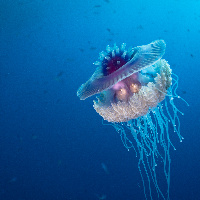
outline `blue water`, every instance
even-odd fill
[[[138,160],[134,151],[127,152],[113,126],[102,126],[102,119],[93,108],[93,97],[81,102],[76,95],[77,88],[88,79],[96,68],[91,64],[98,59],[98,53],[105,49],[106,45],[120,44],[124,42],[131,47],[147,44],[156,39],[164,39],[167,45],[165,58],[169,63],[174,73],[180,77],[178,94],[189,103],[189,107],[183,102],[177,102],[177,106],[186,115],[180,116],[182,137],[186,138],[180,144],[178,136],[172,134],[172,141],[177,150],[175,151],[171,147],[171,175],[170,196],[171,200],[200,200],[200,91],[199,65],[200,43],[200,0],[194,0],[140,0],[38,0],[0,0],[0,200],[97,200],[101,198],[108,200],[144,200],[142,182],[137,165]],[[157,194],[152,198],[157,200]],[[162,184],[166,184],[164,178]]]

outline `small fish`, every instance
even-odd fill
[[[109,173],[107,166],[103,163],[101,163],[101,165],[106,174],[110,174]]]
[[[62,77],[65,72],[63,71],[61,71],[56,75],[55,80],[58,81],[62,81]]]
[[[61,77],[64,73],[64,71],[60,71],[57,75],[57,77]]]
[[[109,32],[111,32],[111,29],[109,28],[105,29]]]
[[[143,29],[142,25],[138,25],[140,26],[137,26],[137,29],[143,30]]]
[[[95,5],[94,7],[96,8],[100,8],[102,6],[100,5]]]
[[[91,45],[90,50],[96,50],[97,48],[92,46]]]
[[[186,91],[183,90],[182,93],[185,94],[186,94]]]
[[[99,196],[101,195],[96,194],[97,198],[100,200],[104,200],[108,197],[107,196],[103,194],[104,195]]]
[[[13,183],[17,181],[17,177],[13,177],[9,182],[9,183]]]
[[[32,139],[34,140],[38,139],[38,136],[34,134],[32,134]]]
[[[84,49],[83,48],[79,48],[80,51],[83,52],[84,52]]]
[[[75,60],[76,59],[71,58],[67,58],[66,61],[71,62]]]

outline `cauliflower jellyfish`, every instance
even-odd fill
[[[127,49],[125,42],[119,47],[115,44],[113,47],[107,46],[105,53],[103,50],[99,55],[99,60],[94,63],[97,67],[94,73],[89,80],[80,87],[77,92],[77,96],[82,100],[94,95],[97,97],[93,106],[96,111],[106,121],[115,128],[120,135],[123,144],[127,150],[134,149],[138,158],[138,166],[142,181],[146,199],[153,199],[152,190],[158,193],[158,198],[169,199],[170,175],[170,146],[174,147],[170,139],[170,132],[176,132],[181,142],[183,138],[180,133],[180,123],[178,113],[182,114],[175,105],[174,98],[184,99],[177,95],[176,90],[178,86],[178,76],[172,73],[170,66],[166,60],[162,58],[165,52],[166,46],[164,40],[156,40],[149,44]],[[156,171],[157,165],[162,165],[164,170],[164,175],[167,184],[164,192],[159,185]]]

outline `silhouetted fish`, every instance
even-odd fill
[[[100,8],[102,6],[100,5],[95,5],[94,7],[96,8]]]
[[[111,32],[110,28],[105,29],[109,32]]]

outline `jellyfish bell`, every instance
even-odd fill
[[[175,93],[178,86],[178,77],[172,73],[170,66],[166,60],[162,58],[165,52],[166,46],[164,40],[156,40],[149,44],[140,46],[126,50],[126,45],[123,43],[120,48],[116,45],[113,47],[107,46],[106,51],[99,54],[99,60],[94,63],[97,67],[94,73],[89,80],[80,87],[77,92],[77,96],[82,100],[94,95],[97,97],[93,106],[97,113],[106,121],[111,122],[112,125],[120,135],[123,143],[127,150],[134,149],[139,156],[138,166],[143,182],[145,198],[148,198],[145,191],[145,184],[141,168],[142,165],[148,180],[149,194],[152,200],[152,193],[151,182],[153,182],[157,194],[164,199],[169,199],[170,164],[171,162],[169,151],[170,146],[174,147],[169,138],[169,122],[173,125],[173,131],[177,133],[181,142],[183,138],[180,134],[180,122],[178,117],[178,113],[184,114],[177,109],[174,103],[174,97],[181,98]],[[164,165],[164,172],[167,183],[167,198],[159,187],[156,174],[157,159],[160,158]],[[131,133],[127,135],[127,129]],[[172,79],[174,82],[172,85]]]
[[[115,45],[113,49],[107,47],[107,52],[101,52],[99,58],[100,58],[100,62],[97,61],[95,64],[98,65],[97,69],[89,80],[79,88],[77,92],[77,96],[82,100],[84,100],[89,97],[96,94],[100,93],[105,90],[109,89],[118,82],[125,79],[125,78],[130,76],[135,73],[152,65],[155,63],[164,55],[166,46],[164,40],[157,40],[147,45],[140,46],[133,48],[128,51],[124,50],[124,43],[120,48]]]
[[[122,44],[120,49],[116,44],[113,48],[107,46],[107,52],[100,52],[100,62],[96,62],[98,66],[95,72],[89,80],[79,88],[77,95],[83,100],[93,95],[100,93],[100,97],[97,97],[98,101],[94,101],[94,108],[104,119],[110,122],[124,122],[137,117],[141,115],[139,113],[140,111],[142,116],[149,108],[154,106],[162,100],[163,95],[171,83],[170,70],[169,66],[165,60],[160,60],[165,53],[166,43],[162,40],[157,40],[149,44],[129,49],[129,51],[125,50],[125,44]],[[130,112],[120,112],[120,110],[127,110]],[[159,87],[161,91],[156,90]],[[138,100],[141,104],[138,105]],[[169,84],[165,85],[167,81]]]

